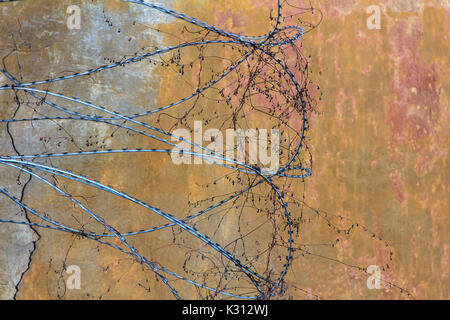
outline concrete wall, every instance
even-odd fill
[[[283,298],[391,299],[396,298],[449,299],[448,165],[449,22],[450,8],[448,1],[311,1],[315,11],[304,11],[301,20],[314,23],[324,17],[319,26],[303,36],[302,52],[310,61],[312,92],[318,104],[310,115],[308,143],[313,160],[312,176],[289,187],[314,210],[304,207],[302,223],[295,239],[297,250],[286,280],[287,291]],[[0,5],[0,55],[7,70],[22,81],[32,81],[88,69],[152,47],[174,45],[180,35],[180,24],[154,11],[137,9],[120,1],[74,1],[30,0]],[[12,298],[23,273],[17,299],[136,298],[173,298],[169,291],[147,270],[127,257],[90,241],[54,231],[38,229],[37,234],[28,227],[0,224],[0,298]],[[218,169],[175,167],[168,157],[139,155],[106,155],[98,158],[87,157],[66,161],[56,159],[51,163],[99,180],[182,217],[189,208],[187,200],[207,198],[213,192],[202,185],[223,172]],[[48,89],[109,106],[122,112],[147,110],[167,103],[192,91],[191,87],[159,65],[143,63],[124,68],[121,73],[107,72],[83,79],[52,84]],[[17,149],[24,154],[44,153],[48,150],[77,151],[79,147],[112,148],[149,146],[144,138],[123,132],[111,137],[114,130],[104,125],[91,126],[72,122],[59,126],[35,122],[12,124],[10,128]],[[272,0],[244,0],[236,1],[182,0],[158,2],[222,28],[251,35],[269,31],[268,16]],[[149,216],[144,210],[74,183],[56,180],[59,185],[114,224],[120,224],[124,231],[162,223],[162,219]],[[25,201],[69,224],[78,226],[93,223],[53,191],[44,191],[38,181],[32,180],[23,192]],[[179,247],[168,247],[173,235],[169,233],[129,240],[155,261],[180,272],[187,253]],[[19,197],[28,176],[0,167],[2,185]],[[67,30],[65,9],[73,3],[82,8],[81,30]],[[78,264],[82,271],[82,289],[67,290],[65,267]],[[0,92],[0,118],[11,118],[17,107],[13,93]],[[0,197],[0,216],[4,219],[27,219],[18,206]],[[381,290],[368,290],[366,269],[370,265],[381,266],[383,283]],[[1,154],[15,154],[5,124],[0,124]],[[366,9],[375,4],[380,10],[380,29],[369,29],[367,23],[371,16]],[[234,224],[221,227],[221,241],[234,232]],[[194,289],[188,285],[180,288],[185,297],[199,297]],[[222,57],[233,54],[221,47],[208,52]],[[32,115],[31,108],[21,107],[16,118]],[[308,9],[309,1],[291,0],[292,5]],[[160,126],[169,130],[174,122],[170,119],[161,119]],[[185,50],[183,59],[195,58],[196,50]],[[270,242],[272,235],[263,230],[259,240]],[[226,192],[231,186],[223,183],[214,192]],[[199,271],[204,267],[199,259],[194,265]],[[219,111],[226,106],[210,104]],[[193,69],[191,79],[194,84],[197,76]],[[259,219],[255,212],[248,219]],[[204,106],[212,103],[201,99]],[[8,82],[3,76],[0,85]]]

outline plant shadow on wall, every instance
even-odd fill
[[[130,278],[140,297],[161,297],[215,299],[231,298],[270,299],[301,297],[322,298],[321,294],[303,288],[291,273],[294,265],[318,258],[329,264],[341,264],[366,278],[371,275],[366,266],[338,259],[334,250],[357,234],[382,245],[386,251],[387,261],[377,271],[389,269],[394,254],[388,243],[365,227],[342,216],[317,210],[308,205],[305,196],[305,181],[312,173],[313,157],[308,146],[308,119],[315,110],[320,90],[311,78],[310,57],[305,57],[302,39],[319,26],[322,16],[319,9],[296,6],[287,1],[276,1],[267,11],[266,34],[251,36],[209,22],[212,17],[190,15],[189,10],[177,11],[147,1],[121,1],[137,12],[132,18],[123,13],[112,18],[102,9],[103,32],[114,35],[113,45],[125,48],[133,43],[133,30],[143,24],[140,15],[163,14],[171,21],[144,27],[163,39],[165,46],[144,46],[115,58],[103,56],[106,63],[98,64],[98,57],[92,57],[93,64],[84,69],[72,64],[70,71],[57,69],[57,65],[42,66],[59,75],[47,78],[48,70],[32,80],[26,73],[19,55],[5,54],[1,71],[7,83],[0,88],[0,93],[9,100],[8,110],[1,115],[2,144],[13,146],[10,155],[1,150],[0,164],[9,181],[2,180],[0,190],[2,203],[9,202],[26,214],[26,220],[0,219],[0,225],[11,224],[26,225],[38,231],[42,241],[56,232],[63,233],[64,253],[44,252],[49,258],[47,277],[56,272],[56,286],[48,291],[51,297],[66,298],[69,290],[83,290],[83,277],[90,277],[83,269],[95,267],[71,265],[71,249],[77,245],[86,257],[92,257],[100,266],[100,279],[114,279],[84,292],[87,297],[105,298]],[[142,71],[150,69],[159,77],[154,102],[145,95],[148,83],[140,84]],[[381,278],[377,282],[411,297],[410,293],[389,280]],[[83,28],[72,15],[84,12],[71,6],[69,29]],[[22,184],[22,193],[19,198],[5,186]],[[10,38],[14,53],[21,34],[17,33]],[[82,90],[86,86],[101,88],[102,95]],[[143,104],[136,104],[131,96],[145,97]],[[27,193],[37,195],[39,201],[27,201]]]

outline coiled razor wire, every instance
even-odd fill
[[[63,114],[55,116],[45,116],[42,110],[37,117],[0,119],[0,123],[6,124],[36,121],[60,121],[100,123],[126,131],[167,146],[166,148],[135,148],[86,150],[35,154],[0,155],[0,164],[26,174],[65,197],[105,229],[103,233],[72,227],[36,210],[11,194],[6,188],[0,186],[0,192],[28,213],[41,219],[42,223],[0,219],[0,223],[24,224],[33,227],[65,232],[108,246],[132,257],[152,271],[167,287],[177,299],[183,298],[178,289],[171,283],[175,280],[180,280],[211,293],[205,297],[213,298],[218,294],[239,299],[267,299],[284,293],[284,279],[292,262],[294,250],[294,231],[299,225],[288,204],[296,201],[292,193],[287,201],[289,193],[285,182],[277,183],[285,180],[302,181],[312,174],[311,168],[304,165],[304,151],[308,152],[305,140],[308,127],[308,116],[313,104],[308,87],[307,76],[307,62],[296,44],[304,33],[304,28],[294,25],[282,26],[282,2],[277,0],[273,29],[265,35],[251,37],[229,32],[187,15],[149,2],[137,0],[122,0],[130,3],[155,10],[199,28],[200,39],[148,52],[81,72],[54,78],[22,83],[2,67],[0,71],[12,83],[1,87],[2,91],[22,92],[35,100],[37,105],[44,105]],[[261,68],[248,76],[248,81],[258,93],[266,97],[266,102],[281,110],[280,115],[268,114],[279,119],[280,125],[292,129],[287,122],[292,118],[296,120],[294,135],[287,144],[284,162],[276,172],[265,173],[259,168],[231,158],[139,119],[146,117],[156,117],[169,110],[182,107],[185,103],[205,96],[209,90],[223,84],[219,93],[229,106],[244,100],[248,102],[250,95],[239,95],[239,87],[230,94],[228,85],[223,83],[234,73],[238,78],[242,76],[240,69],[256,58],[257,62],[274,71],[275,76],[267,75]],[[49,159],[123,153],[136,154],[182,154],[199,158],[235,173],[233,183],[245,185],[239,190],[231,192],[219,201],[214,201],[215,196],[202,202],[210,205],[180,219],[172,213],[159,209],[141,200],[86,176],[38,161]],[[236,47],[241,56],[210,80],[198,86],[192,94],[169,104],[136,114],[126,114],[95,103],[43,88],[41,86],[89,76],[169,54],[188,48],[201,48],[218,45]],[[267,213],[280,212],[283,225],[277,228],[287,234],[285,239],[277,239],[285,251],[284,262],[277,271],[269,270],[260,273],[252,263],[241,262],[238,256],[197,228],[194,222],[199,218],[208,218],[223,210],[229,210],[240,198],[249,203],[250,193],[263,185],[269,188],[262,197],[272,200],[273,208],[267,208]],[[172,228],[177,228],[207,246],[228,262],[220,276],[227,273],[244,275],[253,288],[228,288],[224,285],[200,280],[201,275],[190,279],[188,271],[183,275],[151,261],[130,244],[128,237],[154,233]],[[49,179],[46,174],[52,177],[61,177],[96,189],[144,208],[150,213],[162,217],[168,223],[137,231],[121,232],[96,213]],[[95,112],[95,115],[64,107],[64,103],[73,103]],[[195,149],[176,150],[174,140],[186,143]],[[296,72],[292,72],[292,67],[285,61],[294,57]],[[288,57],[284,50],[290,48],[298,55]],[[280,107],[279,96],[284,97],[284,110]],[[118,239],[120,245],[115,244],[108,239]],[[231,174],[227,174],[226,179],[231,182]],[[251,193],[253,199],[256,193]]]

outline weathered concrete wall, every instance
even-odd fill
[[[416,298],[449,299],[448,273],[449,267],[448,145],[449,43],[448,39],[450,7],[447,1],[311,1],[316,13],[303,16],[317,22],[321,11],[324,19],[317,28],[303,37],[304,56],[310,56],[313,81],[319,85],[322,97],[311,117],[308,143],[313,157],[313,175],[293,190],[300,194],[305,187],[305,200],[310,206],[327,212],[332,224],[344,229],[354,226],[349,236],[338,233],[313,211],[305,213],[305,221],[296,239],[299,249],[287,279],[287,298],[355,298],[378,299],[408,298],[406,291]],[[29,81],[87,69],[105,62],[104,57],[115,59],[149,47],[173,44],[174,37],[165,33],[155,33],[150,28],[159,28],[176,35],[180,26],[153,12],[146,15],[119,1],[66,1],[37,0],[2,5],[0,11],[0,55],[11,73]],[[39,298],[172,298],[167,289],[131,260],[107,248],[100,250],[95,243],[40,228],[30,267],[21,283],[18,299]],[[207,180],[204,168],[195,168],[188,173],[181,167],[155,172],[171,165],[170,159],[121,156],[80,159],[69,164],[54,160],[53,164],[60,164],[123,190],[171,212],[186,211],[189,197],[207,197],[209,192],[200,186]],[[114,107],[147,110],[150,105],[163,105],[193,88],[167,74],[163,67],[146,64],[125,69],[125,78],[112,77],[110,85],[104,86],[107,73],[80,81],[53,84],[51,89]],[[112,129],[105,126],[81,127],[75,124],[65,126],[71,135],[60,134],[57,125],[49,127],[37,123],[28,126],[11,125],[19,151],[31,154],[51,150],[77,150],[76,144],[97,143],[106,148],[120,148],[121,144],[143,146],[147,142],[135,136],[121,135],[119,140],[111,138]],[[225,29],[248,34],[260,34],[268,30],[268,14],[272,0],[216,1],[193,0],[164,2],[175,9]],[[0,225],[1,271],[1,298],[11,297],[22,272],[27,269],[32,232],[23,227]],[[131,230],[138,226],[159,224],[162,220],[146,216],[143,210],[71,183],[61,181],[62,186],[104,215],[106,219]],[[62,215],[74,208],[53,192],[44,195],[38,183],[32,180],[23,197],[29,203],[39,203],[39,209],[62,212],[57,217],[66,223],[83,225],[92,221]],[[131,241],[159,263],[177,270],[184,260],[183,251],[164,247],[171,239],[170,233],[162,236]],[[369,290],[366,285],[368,275],[358,268],[369,265],[383,266],[382,277],[396,286],[383,285],[381,290]],[[69,265],[79,265],[82,271],[82,290],[66,290],[64,283],[67,275],[63,270]],[[67,31],[65,9],[72,4],[80,5],[83,16],[82,29]],[[381,8],[381,29],[368,30],[366,7],[376,4]],[[15,106],[12,95],[1,93],[1,118],[10,117]],[[2,168],[0,174],[8,189],[19,194],[15,173]],[[0,199],[0,214],[5,220],[20,209],[6,200]],[[13,154],[4,123],[0,128],[1,154]],[[194,289],[186,286],[185,296],[197,297]],[[309,7],[309,1],[290,1],[299,7]],[[48,136],[64,138],[47,141],[39,138]],[[30,110],[22,108],[21,115],[31,114]],[[12,230],[26,233],[17,236]]]
[[[315,206],[333,213],[338,213],[364,224],[387,240],[393,248],[394,257],[386,276],[408,289],[417,298],[448,298],[449,228],[448,180],[449,104],[448,52],[449,4],[445,1],[363,1],[356,3],[348,1],[324,1],[317,4],[323,11],[325,19],[318,29],[305,40],[313,58],[313,68],[322,71],[319,81],[323,91],[322,115],[314,117],[311,133],[315,165],[313,178],[308,180],[308,201],[314,199]],[[302,270],[319,270],[312,287],[329,297],[356,298],[396,298],[402,296],[389,290],[368,291],[366,287],[354,279],[353,272],[344,267],[326,275],[322,268],[315,268],[314,264],[299,266]],[[340,243],[339,256],[366,264],[380,264],[387,258],[381,247],[364,247],[353,241],[353,249],[347,248],[345,243]],[[378,3],[382,9],[381,30],[368,30],[366,26],[366,6]],[[363,249],[370,250],[361,256]]]

